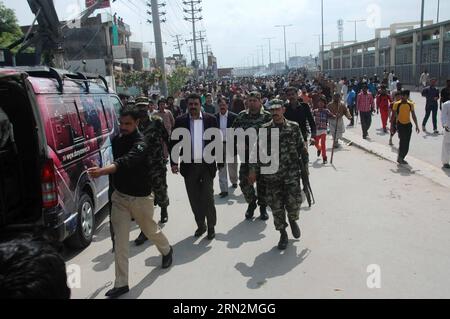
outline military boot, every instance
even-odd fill
[[[281,237],[280,235],[280,240],[278,244],[278,249],[281,250],[286,250],[286,249],[288,245],[288,235],[285,229],[280,231]]]
[[[245,215],[246,219],[248,219],[249,220],[253,218],[255,210],[256,210],[257,206],[256,200],[249,204],[247,211]]]
[[[289,221],[293,237],[296,239],[299,239],[301,236],[301,232],[299,227],[296,221],[292,220]]]
[[[269,219],[269,216],[267,212],[266,206],[260,206],[260,216],[261,220],[266,221]]]

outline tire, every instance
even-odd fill
[[[95,228],[95,214],[93,202],[89,195],[82,193],[79,200],[78,209],[77,224],[77,228],[75,232],[71,237],[67,239],[67,244],[71,247],[77,249],[82,249],[86,248],[90,245],[92,241]]]

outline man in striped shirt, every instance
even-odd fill
[[[367,139],[368,135],[368,131],[370,128],[372,120],[372,114],[375,110],[374,101],[373,95],[368,93],[368,89],[367,85],[364,85],[361,93],[358,94],[357,101],[357,108],[360,114],[361,122],[363,133],[363,139]]]

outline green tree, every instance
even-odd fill
[[[182,87],[187,84],[186,83],[188,79],[191,74],[191,70],[189,68],[185,67],[177,67],[173,73],[167,78],[169,95],[171,96],[175,96],[177,92],[181,91]]]
[[[4,4],[0,0],[0,47],[4,48],[9,46],[15,41],[21,38],[23,34],[18,23],[15,13],[12,9],[6,8]],[[13,50],[14,54],[17,49]]]
[[[141,89],[142,93],[146,94],[150,88],[155,82],[161,78],[161,73],[157,70],[152,72],[146,71],[140,72],[142,71],[134,71],[127,73],[115,73],[116,80],[117,86],[122,86],[126,88],[137,87]]]

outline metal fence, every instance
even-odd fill
[[[440,86],[445,86],[447,79],[450,79],[450,62],[444,63],[429,63],[423,64],[421,68],[417,65],[408,64],[404,65],[398,65],[394,67],[375,67],[357,68],[334,70],[325,70],[326,73],[336,79],[345,77],[349,79],[354,78],[358,79],[364,76],[373,77],[376,73],[380,78],[386,69],[389,72],[393,70],[401,82],[406,85],[411,85],[418,86],[421,73],[426,69],[429,73],[431,78],[437,78]]]

